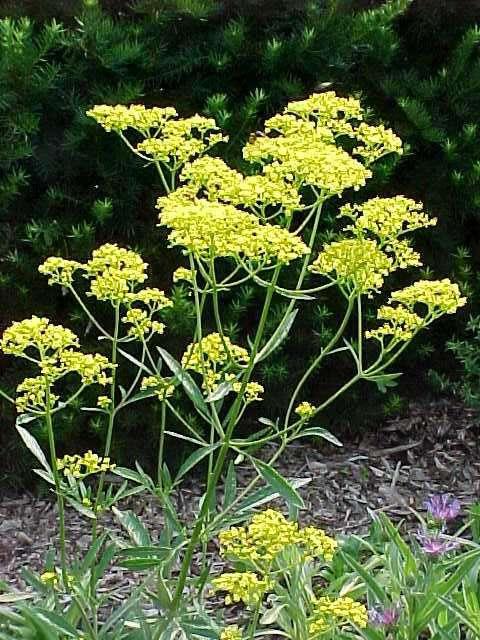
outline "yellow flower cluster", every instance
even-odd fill
[[[363,110],[359,101],[353,97],[344,98],[336,95],[334,91],[328,91],[323,93],[313,94],[307,99],[288,103],[285,112],[294,114],[303,119],[308,120],[312,119],[316,122],[331,129],[336,130],[343,122],[363,120]]]
[[[326,632],[345,627],[352,624],[359,628],[366,628],[368,621],[368,613],[366,607],[361,603],[356,601],[349,597],[340,597],[335,599],[326,596],[315,599],[313,607],[313,614],[309,621],[309,634],[312,639]]]
[[[28,349],[32,348],[47,355],[70,347],[77,347],[79,343],[78,338],[73,332],[66,328],[59,325],[52,325],[47,318],[40,318],[35,315],[30,318],[14,323],[4,331],[2,338],[0,342],[0,347],[4,353],[19,356],[25,355]]]
[[[173,307],[173,303],[165,294],[165,293],[157,288],[146,287],[134,293],[128,294],[127,301],[132,303],[139,302],[149,306],[154,312],[168,307]]]
[[[242,640],[242,630],[236,625],[229,625],[222,630],[220,634],[220,640]]]
[[[160,376],[149,376],[143,378],[141,384],[141,390],[144,391],[150,389],[154,389],[155,394],[161,402],[167,398],[172,396],[175,390],[175,386],[167,379],[163,378]]]
[[[396,302],[403,305],[408,309],[413,310],[416,304],[425,304],[428,310],[428,316],[435,318],[445,314],[452,314],[456,312],[458,308],[466,304],[466,298],[461,296],[460,290],[457,284],[452,282],[448,279],[444,279],[439,281],[433,281],[423,280],[415,282],[414,284],[403,289],[392,293],[390,302]]]
[[[241,256],[255,261],[264,260],[268,261],[275,260],[282,263],[287,263],[308,253],[308,248],[301,239],[281,227],[269,224],[261,224],[258,218],[231,205],[200,199],[187,200],[184,193],[173,192],[170,196],[158,199],[157,208],[161,210],[161,223],[171,229],[169,240],[174,245],[181,245],[200,256],[207,257]]]
[[[181,282],[179,281],[193,282],[195,276],[195,272],[190,269],[183,267],[178,267],[174,272],[172,278],[174,283]]]
[[[49,586],[54,587],[54,588],[58,586],[59,582],[59,580],[56,572],[54,571],[47,571],[42,573],[39,577],[41,582],[46,585]]]
[[[394,134],[392,130],[386,129],[383,125],[373,126],[363,122],[354,131],[355,138],[362,144],[355,148],[352,153],[361,156],[369,165],[388,153],[395,153],[399,155],[403,154],[402,142],[400,138]]]
[[[64,259],[60,257],[49,257],[40,265],[38,270],[41,274],[49,276],[48,283],[50,285],[57,284],[68,287],[72,284],[74,273],[82,268],[82,264],[76,261]]]
[[[254,572],[235,572],[231,573],[225,573],[211,580],[215,591],[226,591],[225,604],[228,605],[234,603],[242,602],[247,605],[256,605],[262,600],[266,592],[272,588],[272,581],[267,578],[261,579]]]
[[[394,261],[382,251],[376,242],[362,238],[354,238],[352,239],[345,239],[325,245],[323,250],[311,265],[310,270],[315,273],[327,275],[349,290],[354,290],[358,293],[364,293],[382,288],[384,277],[394,270]]]
[[[171,107],[161,108],[157,107],[147,108],[143,105],[117,105],[113,106],[105,105],[98,105],[87,111],[87,115],[93,118],[107,131],[114,131],[121,134],[130,128],[136,130],[146,138],[136,146],[137,150],[142,156],[147,156],[156,161],[171,165],[174,170],[189,159],[204,152],[217,143],[228,140],[228,138],[219,133],[214,120],[197,114],[188,118],[179,119],[176,110]]]
[[[77,454],[73,455],[66,455],[62,458],[57,460],[57,467],[59,471],[63,471],[64,476],[71,476],[75,478],[82,478],[88,475],[106,472],[115,469],[116,464],[112,464],[109,457],[102,457],[89,450],[82,456]]]
[[[288,521],[279,511],[269,509],[261,513],[254,515],[250,523],[244,527],[233,527],[220,533],[219,537],[222,555],[240,560],[250,561],[257,566],[267,568],[281,551],[294,545],[302,551],[305,558],[322,557],[326,562],[331,560],[337,546],[336,541],[325,534],[323,530],[313,527],[300,528],[297,522]]]
[[[196,115],[192,117],[178,120],[168,120],[161,129],[158,137],[148,137],[137,145],[137,150],[153,159],[177,168],[190,159],[203,153],[211,147],[221,142],[226,142],[228,138],[217,132],[215,120]]]
[[[19,412],[45,410],[47,388],[59,378],[68,373],[77,373],[84,385],[96,384],[107,385],[111,380],[107,373],[112,367],[107,358],[99,354],[85,354],[76,350],[79,344],[78,337],[70,330],[58,325],[52,325],[48,319],[32,316],[32,318],[14,323],[6,329],[0,342],[0,347],[4,353],[26,358],[38,365],[42,375],[25,379],[17,388],[17,408]],[[54,405],[59,397],[50,392],[50,407]]]
[[[244,400],[248,403],[262,400],[261,396],[264,392],[264,387],[260,384],[254,381],[247,383],[245,389],[245,395]],[[240,392],[242,386],[241,382],[237,381],[232,383],[232,388],[236,393]],[[235,376],[231,375],[231,378],[227,373],[226,380],[232,379]]]
[[[146,271],[147,265],[138,254],[133,251],[108,243],[93,251],[91,259],[84,266],[87,276],[91,278],[89,294],[100,300],[110,301],[114,302],[119,301],[124,302],[131,299],[131,294],[134,287],[147,279]]]
[[[177,117],[177,112],[173,107],[159,108],[160,107],[147,108],[143,105],[137,105],[133,104],[128,106],[122,105],[97,105],[86,112],[89,117],[91,117],[107,131],[123,132],[130,127],[142,133],[146,133],[151,129],[157,129],[162,127],[168,121],[172,118]]]
[[[45,378],[41,375],[36,377],[27,377],[18,385],[16,390],[17,394],[15,402],[18,413],[23,413],[29,411],[44,411],[47,405],[47,390]],[[50,405],[52,406],[58,401],[59,396],[50,391],[49,396]]]
[[[108,396],[102,395],[97,397],[97,406],[102,409],[107,410],[109,409],[112,403],[112,400]]]
[[[288,136],[284,139],[274,138],[273,144],[268,137],[259,137],[244,147],[244,158],[251,162],[263,162],[271,160],[272,163],[264,167],[263,172],[267,179],[277,182],[283,179],[292,181],[299,188],[304,185],[311,185],[323,192],[325,196],[341,195],[344,190],[348,188],[360,189],[372,175],[371,171],[342,149],[332,144],[326,143],[314,137],[310,140],[303,137]]]
[[[316,412],[316,407],[308,402],[304,401],[299,404],[295,409],[295,413],[303,420],[307,420],[314,416]]]
[[[402,234],[426,227],[433,226],[437,223],[437,218],[430,218],[423,210],[423,205],[407,197],[399,195],[391,198],[384,198],[376,197],[368,200],[360,205],[345,204],[340,210],[340,216],[346,216],[353,220],[354,224],[345,228],[345,230],[351,230],[358,233],[369,232],[375,235],[383,242],[388,242]]]
[[[248,351],[241,346],[233,344],[227,336],[222,337],[216,331],[204,337],[198,342],[190,344],[182,356],[182,366],[186,369],[192,370],[202,375],[203,379],[202,387],[210,393],[216,389],[221,382],[226,381],[232,382],[232,388],[238,392],[242,383],[233,382],[234,374],[228,374],[225,370],[233,366],[237,368],[248,363],[249,357]],[[254,399],[263,391],[263,387],[257,383],[251,382],[247,388],[247,395]]]
[[[383,305],[378,309],[377,316],[378,320],[386,320],[385,323],[376,329],[365,332],[365,337],[380,340],[387,336],[391,336],[394,343],[412,339],[415,333],[424,326],[426,320],[402,305],[394,306]]]
[[[60,372],[76,372],[81,378],[83,385],[98,384],[104,386],[111,383],[111,377],[106,373],[113,368],[107,358],[100,354],[86,354],[69,349],[62,351],[59,355],[59,364],[58,368]]]
[[[265,121],[265,135],[254,136],[244,148],[244,158],[250,162],[263,164],[271,163],[263,168],[263,174],[271,179],[287,178],[298,188],[304,185],[312,185],[326,196],[341,195],[346,188],[360,189],[372,175],[371,171],[351,156],[359,155],[368,165],[387,153],[402,153],[401,141],[393,132],[382,125],[378,126],[369,125],[363,122],[363,111],[359,101],[351,97],[343,98],[330,91],[312,95],[308,99],[289,103],[283,113]],[[360,143],[351,153],[338,146],[337,138],[342,136],[355,139]]]
[[[148,306],[150,310],[150,317],[154,313],[173,304],[160,289],[146,287],[135,292],[136,286],[142,283],[147,279],[146,270],[148,266],[136,252],[111,244],[107,243],[94,250],[89,261],[85,264],[57,257],[49,257],[38,267],[41,273],[49,276],[49,284],[59,284],[67,287],[72,285],[73,276],[76,271],[80,271],[91,280],[89,294],[100,300],[106,300],[128,304],[139,302]]]
[[[128,330],[128,335],[136,338],[142,340],[146,334],[163,334],[165,327],[164,323],[152,320],[150,315],[145,311],[137,308],[130,308],[122,319],[123,323],[132,325]]]
[[[187,181],[187,188],[192,190],[193,195],[204,195],[208,200],[252,208],[264,208],[270,205],[282,206],[285,211],[292,211],[300,207],[300,197],[297,189],[281,175],[270,177],[264,175],[244,176],[240,173],[232,169],[222,159],[205,156],[185,166],[182,172],[182,180]]]

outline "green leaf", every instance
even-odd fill
[[[244,520],[249,512],[262,505],[270,502],[281,495],[277,492],[271,490],[273,489],[269,486],[259,489],[239,503],[235,510],[236,515],[241,513],[240,518]],[[296,479],[291,481],[290,483],[295,489],[306,485],[311,482],[311,478],[304,478],[302,479]]]
[[[136,545],[144,547],[147,546],[151,546],[151,539],[149,533],[136,514],[130,511],[120,511],[117,507],[112,507],[112,511],[120,524],[126,531],[131,539]]]
[[[46,471],[50,474],[52,474],[51,469],[43,452],[40,446],[34,437],[25,429],[21,427],[17,418],[16,428],[19,434],[27,448],[34,456]]]
[[[117,552],[119,559],[119,565],[133,571],[148,569],[160,565],[173,554],[176,550],[169,547],[157,547],[147,546],[145,547],[138,547],[123,549]]]
[[[191,454],[184,462],[181,466],[176,475],[175,482],[176,483],[189,471],[194,467],[203,459],[212,452],[219,447],[220,443],[209,445],[198,449]]]
[[[289,507],[295,507],[304,508],[304,502],[294,486],[269,465],[260,460],[252,459],[254,465],[258,472],[267,484],[277,493],[285,499]]]
[[[74,508],[77,512],[86,517],[91,519],[96,520],[96,515],[94,511],[76,500],[66,495],[66,500],[70,506]]]
[[[232,384],[226,381],[217,386],[214,392],[210,393],[205,400],[208,404],[219,400],[227,396],[232,390]]]
[[[41,469],[35,469],[32,471],[43,479],[48,483],[54,485],[55,485],[55,481],[52,473]]]
[[[54,630],[69,637],[76,638],[78,637],[77,631],[61,616],[49,610],[41,608],[32,608],[30,612],[36,619],[46,624]]]
[[[396,379],[400,377],[403,373],[392,373],[390,374],[383,374],[371,376],[367,376],[365,379],[375,383],[377,387],[381,393],[386,393],[388,388],[396,387],[397,385]]]
[[[371,572],[354,559],[351,555],[341,550],[337,553],[339,553],[343,561],[361,578],[362,578],[366,586],[374,595],[376,599],[379,603],[386,604],[387,602],[387,597],[383,587],[377,582]]]
[[[255,364],[267,358],[285,339],[290,331],[299,309],[293,309],[290,313],[286,314],[270,338],[262,349],[260,350],[255,358]]]
[[[331,432],[327,430],[320,427],[308,427],[296,435],[291,438],[291,440],[307,437],[319,437],[337,446],[342,447],[343,445]]]
[[[167,365],[178,380],[179,380],[188,396],[192,401],[194,405],[203,417],[209,420],[208,409],[200,390],[192,378],[170,354],[165,350],[159,347],[156,347]]]

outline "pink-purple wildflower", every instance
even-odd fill
[[[370,621],[374,626],[381,627],[391,627],[395,625],[398,621],[401,613],[401,608],[399,604],[390,607],[380,608],[376,608],[370,611],[369,615]]]
[[[424,505],[430,515],[434,520],[442,522],[447,522],[455,519],[459,515],[461,507],[459,500],[449,494],[438,494],[429,497],[429,499],[425,501]]]
[[[417,533],[417,538],[424,552],[429,556],[436,557],[443,555],[458,548],[460,542],[437,533],[431,534],[421,531]]]

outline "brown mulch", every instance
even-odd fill
[[[412,405],[405,417],[393,419],[373,433],[367,433],[362,437],[339,448],[302,444],[291,446],[276,467],[285,477],[311,479],[300,491],[307,507],[301,518],[313,522],[331,532],[362,532],[369,526],[374,512],[383,511],[395,520],[415,519],[414,510],[421,510],[425,498],[431,493],[450,492],[457,496],[465,509],[480,498],[480,416],[460,405],[445,401],[424,405]],[[20,497],[0,497],[0,579],[17,588],[25,586],[18,576],[21,566],[37,571],[42,570],[47,552],[55,541],[56,529],[56,511],[52,501],[25,494]],[[128,504],[119,507],[133,509],[148,526],[154,541],[162,528],[161,508],[151,499],[137,496]],[[69,509],[67,527],[70,548],[81,555],[89,546],[89,522]],[[200,482],[192,480],[177,498],[180,509],[186,519],[193,519],[201,490]],[[102,585],[126,596],[131,589],[134,579],[127,571],[113,567]],[[113,535],[124,538],[121,528],[109,513],[104,524]],[[238,470],[243,481],[248,480],[248,468]]]

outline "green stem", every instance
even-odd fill
[[[171,191],[170,187],[167,182],[162,169],[160,165],[159,161],[154,161],[157,170],[161,180],[163,187],[168,195]]]
[[[308,379],[324,358],[333,348],[343,334],[347,325],[353,310],[354,303],[354,299],[350,296],[348,303],[347,309],[341,324],[335,334],[326,346],[314,360],[305,372],[296,387],[292,395],[287,411],[284,423],[285,426],[288,426],[295,402],[301,390]]]
[[[61,493],[61,486],[59,473],[57,463],[57,459],[55,441],[51,411],[51,405],[50,382],[47,376],[45,376],[45,421],[47,429],[49,445],[51,464],[55,485],[57,498],[57,502],[59,514],[59,530],[60,544],[61,566],[63,584],[65,589],[68,590],[68,580],[66,560],[65,525],[65,513],[63,497]]]
[[[15,404],[15,400],[11,397],[5,392],[1,389],[0,390],[0,397],[2,397],[9,402],[13,404]]]
[[[278,264],[275,270],[270,287],[268,288],[252,350],[251,356],[242,381],[242,386],[234,402],[229,421],[225,430],[225,436],[212,472],[208,479],[205,496],[187,548],[182,562],[177,580],[177,587],[171,605],[170,614],[174,615],[180,603],[194,552],[199,540],[212,496],[216,488],[221,475],[230,445],[230,441],[235,427],[237,417],[242,405],[242,399],[251,374],[255,365],[255,358],[258,352],[265,328],[271,304],[275,286],[279,276],[282,264]]]
[[[157,469],[157,479],[158,485],[161,490],[162,487],[162,472],[164,453],[165,432],[166,416],[166,403],[164,399],[161,403],[161,418],[159,440],[158,456]]]
[[[111,363],[113,366],[111,379],[109,415],[108,420],[107,433],[104,450],[104,457],[108,457],[110,454],[113,431],[115,415],[116,370],[118,342],[120,315],[120,302],[115,305],[115,318],[114,333],[112,337]],[[105,471],[100,475],[95,502],[95,514],[96,516],[103,489],[105,478]],[[92,520],[92,542],[96,541],[97,533],[97,519]]]

